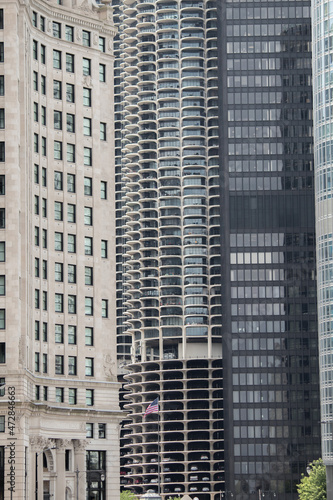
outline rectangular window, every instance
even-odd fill
[[[93,344],[93,328],[91,327],[85,327],[85,345],[88,346],[92,346]]]
[[[57,190],[63,190],[63,173],[59,171],[55,171],[54,174],[54,189]]]
[[[44,156],[44,158],[47,154],[47,144],[46,137],[43,137],[42,135],[41,146],[42,146],[41,149],[42,156]]]
[[[91,136],[91,119],[89,118],[84,117],[83,120],[83,134],[86,136]]]
[[[105,52],[106,45],[106,41],[104,37],[99,37],[99,49],[101,52]]]
[[[5,162],[5,143],[6,142],[2,141],[0,143],[0,162]],[[38,139],[38,134],[37,137]]]
[[[54,220],[58,221],[62,221],[63,219],[63,203],[61,202],[56,201],[55,203],[54,201]]]
[[[40,307],[40,291],[37,289],[35,289],[34,298],[35,309],[39,309]]]
[[[68,264],[68,283],[76,283],[76,265],[72,264]]]
[[[84,147],[84,165],[87,166],[92,166],[92,148],[88,147]]]
[[[37,184],[39,184],[39,165],[35,164],[34,165],[34,182]]]
[[[74,295],[68,295],[68,313],[71,314],[76,314],[76,296]]]
[[[45,353],[43,353],[42,358],[42,369],[43,373],[47,373],[48,369],[47,354]]]
[[[43,75],[41,75],[41,93],[42,95],[46,95],[46,77]]]
[[[85,285],[92,286],[93,284],[93,268],[91,267],[87,267],[86,265],[85,270]]]
[[[33,111],[34,121],[37,122],[38,122],[39,117],[38,114],[39,116],[38,109],[38,103],[34,102],[33,105]],[[0,128],[4,128],[5,127],[0,127]]]
[[[99,64],[99,81],[102,82],[106,82],[106,68],[105,64]]]
[[[5,208],[0,208],[0,229],[4,229],[5,227]]]
[[[99,423],[98,426],[98,438],[101,439],[106,439],[106,424],[104,423]]]
[[[43,322],[43,327],[42,325],[43,333],[43,342],[47,342],[48,336],[48,328],[47,328],[48,326],[46,322]]]
[[[4,42],[0,42],[0,63],[4,62]]]
[[[87,88],[83,88],[83,105],[89,107],[91,107],[91,89]]]
[[[55,343],[63,343],[64,341],[64,333],[63,329],[64,329],[63,325],[59,324],[55,324]]]
[[[68,396],[69,400],[68,401],[70,405],[76,405],[77,403],[77,389],[75,388],[69,388],[68,391]],[[68,463],[66,469],[66,470],[70,470],[69,465]],[[70,452],[72,450],[66,450],[66,452]]]
[[[70,193],[75,193],[75,174],[67,174],[67,191]]]
[[[61,24],[53,21],[53,37],[57,38],[61,38]]]
[[[54,128],[58,130],[62,130],[62,112],[60,111],[54,110]]]
[[[70,223],[75,223],[76,221],[76,206],[72,204],[68,204],[67,207],[67,221]]]
[[[85,358],[85,375],[88,376],[94,376],[94,359],[92,358]]]
[[[38,352],[35,352],[35,372],[39,372],[40,370],[40,356]]]
[[[34,153],[39,153],[39,137],[37,133],[34,133]]]
[[[77,360],[76,356],[68,356],[68,375],[77,375]]]
[[[46,124],[46,107],[42,105],[41,108],[41,124],[45,126]]]
[[[59,282],[63,282],[63,263],[60,263],[56,262],[55,265],[55,281]]]
[[[4,9],[0,9],[0,29],[4,29]]]
[[[45,250],[47,247],[47,231],[46,229],[42,229],[42,246]]]
[[[74,73],[74,55],[72,54],[66,53],[66,72]]]
[[[85,46],[90,47],[91,43],[91,36],[90,32],[83,30],[82,31],[82,42],[83,46]]]
[[[40,48],[41,58],[41,63],[44,64],[46,63],[46,46],[42,44],[41,44]]]
[[[54,99],[61,100],[62,98],[62,82],[57,80],[53,80],[53,95]]]
[[[108,244],[107,240],[101,240],[101,257],[104,258],[108,258]]]
[[[40,263],[39,258],[35,258],[35,277],[37,277],[38,278],[40,274]]]
[[[48,261],[44,260],[42,262],[42,278],[46,280],[47,278],[47,262]]]
[[[93,314],[93,298],[91,297],[85,297],[85,315],[90,316],[94,315]]]
[[[69,325],[68,328],[68,344],[72,344],[75,345],[76,343],[76,326],[72,325]]]
[[[74,40],[74,28],[71,26],[66,25],[65,28],[65,37],[66,41],[73,42]]]
[[[86,405],[89,406],[93,406],[94,404],[94,390],[92,389],[86,389]]]
[[[84,177],[84,195],[88,196],[92,196],[92,178],[88,177]]]
[[[3,415],[1,416],[0,417],[0,433],[4,433],[5,431],[5,416]]]
[[[37,385],[35,387],[35,399],[38,400],[40,399],[40,387],[41,386]]]
[[[102,122],[100,122],[100,140],[105,141],[106,141],[106,123]]]
[[[94,436],[94,424],[92,423],[86,423],[86,437],[89,438],[93,438]]]
[[[66,118],[66,124],[67,132],[74,133],[75,131],[75,118],[74,114],[71,114],[67,113]]]
[[[40,322],[36,320],[35,323],[35,339],[37,342],[40,338]]]
[[[5,262],[5,243],[4,241],[0,241],[0,262]]]
[[[34,27],[37,27],[37,23],[38,17],[37,12],[33,11],[32,14],[32,23]],[[1,10],[3,14],[3,9],[1,9]],[[2,26],[1,29],[3,29]]]
[[[55,296],[55,312],[62,313],[63,313],[63,294],[59,293],[56,293]]]
[[[33,89],[34,91],[38,91],[38,73],[35,71],[33,71]]]
[[[44,291],[42,293],[42,309],[45,311],[47,311],[47,293],[48,292]]]
[[[0,309],[0,330],[4,330],[6,327],[6,313],[5,309]]]
[[[102,318],[108,318],[108,300],[106,299],[102,299]]]
[[[91,75],[91,60],[87,58],[83,58],[82,62],[83,72],[83,76],[87,76]]]
[[[93,255],[93,241],[92,237],[85,237],[84,241],[85,245],[85,255]]]
[[[55,232],[54,234],[55,240],[55,251],[63,251],[63,233],[59,232]]]
[[[54,159],[57,160],[62,160],[62,142],[58,141],[54,141]]]
[[[72,84],[66,83],[66,101],[70,103],[74,103],[75,102],[75,98],[74,85]]]
[[[6,292],[5,287],[5,275],[0,275],[0,295],[3,296],[4,296]]]
[[[100,187],[101,189],[100,188],[101,194],[101,199],[102,199],[106,200],[107,198],[107,182],[105,181],[101,181]]]
[[[46,401],[48,400],[48,388],[47,386],[43,386],[43,400]]]
[[[32,50],[33,54],[33,58],[34,60],[38,60],[38,42],[35,40],[33,40]]]
[[[46,218],[47,216],[47,200],[44,198],[42,198],[42,217]]]
[[[0,175],[0,195],[5,195],[5,175]]]
[[[34,238],[35,246],[39,246],[39,227],[35,226],[34,234]]]
[[[4,96],[5,94],[5,84],[4,75],[0,75],[0,96]]]
[[[45,167],[42,167],[42,186],[45,187],[47,186],[47,171]]]
[[[70,234],[68,234],[68,253],[75,253],[76,251],[76,235]]]
[[[75,163],[75,146],[76,145],[67,143],[67,153],[66,151],[67,161],[69,163]]]
[[[55,394],[56,398],[56,402],[60,403],[64,402],[64,389],[62,388],[56,387],[56,392]]]
[[[64,373],[64,356],[62,355],[55,355],[55,374],[58,374],[63,375]]]
[[[84,207],[84,224],[89,226],[93,225],[93,211],[92,207]]]
[[[40,27],[41,31],[45,32],[45,18],[44,16],[40,16]]]
[[[61,69],[61,51],[55,50],[54,48],[53,53],[53,68],[56,69]]]

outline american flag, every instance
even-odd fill
[[[145,419],[146,415],[153,413],[158,413],[159,409],[159,398],[156,398],[146,409],[144,416]]]

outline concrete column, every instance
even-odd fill
[[[74,457],[75,479],[75,500],[80,500],[86,498],[86,447],[88,443],[86,440],[77,440],[73,440],[74,446]]]
[[[35,452],[35,461],[37,455],[37,479],[35,487],[38,488],[38,494],[37,499],[39,500],[43,500],[43,451],[38,451],[37,454]]]
[[[326,471],[327,491],[327,500],[333,500],[333,466],[331,465],[326,465]]]
[[[66,442],[60,439],[56,439],[56,470],[57,475],[55,487],[55,498],[65,498],[65,489],[66,485],[65,474],[65,452]]]

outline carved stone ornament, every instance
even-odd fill
[[[31,436],[29,440],[30,444],[31,448],[32,446],[33,451],[42,451],[45,449],[50,448],[54,448],[55,446],[55,441],[44,437],[35,435],[36,436]]]
[[[109,378],[113,379],[115,375],[115,363],[112,358],[110,354],[105,354],[103,357],[103,363],[104,373],[107,378]]]
[[[74,449],[76,452],[85,451],[86,447],[88,446],[89,442],[88,440],[82,440],[74,439],[73,441]]]

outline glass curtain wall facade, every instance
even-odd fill
[[[307,462],[320,456],[320,428],[318,374],[315,262],[315,224],[313,194],[313,168],[310,1],[250,2],[227,1],[219,3],[219,69],[221,124],[220,130],[221,152],[222,301],[223,317],[223,380],[225,441],[225,490],[222,497],[244,500],[266,497],[287,500],[297,499],[296,485],[305,471]]]
[[[327,480],[327,499],[333,495],[333,410],[332,406],[333,380],[332,360],[333,346],[332,334],[333,328],[332,316],[333,312],[331,291],[332,289],[333,249],[332,222],[332,138],[332,103],[333,89],[332,66],[332,49],[333,3],[329,1],[317,1],[313,2],[313,81],[314,103],[314,132],[316,220],[317,248],[318,300],[318,310],[320,361],[322,445],[323,460],[326,466]]]
[[[125,0],[121,4],[114,1],[116,23],[120,29],[115,49],[116,57],[116,135],[118,296],[118,361],[129,369],[126,388],[132,393],[127,398],[131,422],[124,424],[126,441],[122,463],[122,485],[131,485],[136,493],[144,493],[148,488],[157,490],[158,456],[161,458],[161,494],[164,499],[172,494],[194,493],[202,500],[218,499],[222,486],[222,399],[220,277],[220,243],[217,94],[217,47],[216,2],[204,0]],[[157,396],[159,400],[159,427],[156,414],[143,418],[144,410]]]

